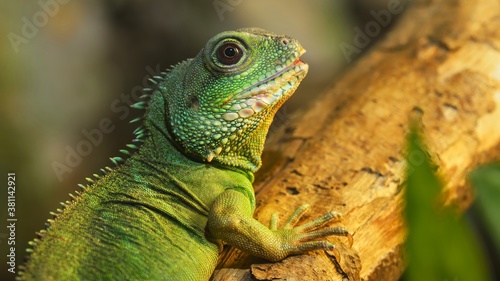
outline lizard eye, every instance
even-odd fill
[[[243,55],[243,52],[240,46],[235,43],[231,42],[227,42],[218,47],[216,51],[216,55],[219,62],[225,65],[233,65],[239,62]]]

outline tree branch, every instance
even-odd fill
[[[354,234],[354,246],[349,250],[346,239],[332,238],[341,253],[342,258],[339,263],[330,253],[318,252],[289,258],[280,263],[271,263],[253,258],[235,249],[226,249],[222,255],[213,280],[275,280],[341,280],[346,277],[350,280],[397,280],[405,269],[404,254],[405,229],[402,216],[405,163],[404,155],[409,116],[416,111],[421,112],[424,136],[433,158],[439,166],[439,174],[447,184],[443,192],[446,203],[454,203],[463,209],[469,205],[472,197],[466,179],[467,173],[481,163],[500,157],[500,2],[492,0],[468,1],[415,1],[402,17],[391,32],[363,57],[354,63],[333,88],[318,98],[317,103],[289,124],[267,148],[264,160],[265,166],[256,185],[258,204],[256,216],[262,223],[268,223],[271,213],[276,211],[285,217],[302,203],[312,204],[311,219],[331,210],[341,211],[345,218],[343,225]]]

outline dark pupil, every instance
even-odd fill
[[[231,58],[235,56],[237,52],[237,50],[233,47],[227,47],[224,51],[224,55],[229,58]]]
[[[233,43],[225,43],[218,48],[216,55],[219,62],[225,65],[232,65],[237,64],[242,57],[243,56],[242,51],[242,50],[237,44]]]

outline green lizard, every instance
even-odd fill
[[[253,174],[261,165],[261,156],[267,131],[277,110],[293,93],[307,73],[308,65],[299,59],[305,51],[297,41],[287,36],[279,35],[255,28],[220,33],[210,39],[196,57],[182,62],[161,77],[156,77],[157,86],[149,97],[149,102],[142,101],[136,104],[135,108],[147,108],[142,126],[136,130],[138,145],[127,145],[135,151],[126,161],[94,181],[88,186],[82,186],[83,192],[65,204],[60,212],[31,244],[30,255],[18,278],[22,280],[208,280],[215,268],[221,243],[227,243],[249,253],[272,261],[313,250],[335,250],[331,242],[314,240],[336,234],[346,236],[352,241],[348,231],[341,227],[321,227],[326,223],[342,219],[340,214],[333,212],[297,227],[293,227],[308,206],[300,206],[282,228],[278,229],[277,216],[273,214],[269,228],[252,218],[255,202],[252,184],[254,178]]]

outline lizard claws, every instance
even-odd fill
[[[337,251],[339,250],[335,248],[331,250],[331,251],[333,255],[339,264],[341,261],[341,255],[339,251]]]
[[[275,232],[282,237],[284,245],[280,248],[289,250],[286,256],[293,254],[302,254],[309,251],[321,250],[331,251],[337,260],[340,261],[341,255],[338,249],[331,243],[326,240],[320,241],[316,239],[323,239],[329,236],[343,236],[347,238],[347,243],[350,249],[353,244],[353,236],[343,227],[322,227],[328,223],[336,223],[342,221],[342,214],[332,211],[326,213],[320,217],[305,223],[299,226],[295,226],[302,216],[310,206],[306,204],[298,207],[292,215],[287,220],[283,228],[278,229],[278,216],[276,213],[272,214],[269,229]]]
[[[354,240],[351,234],[347,234],[346,236],[347,240],[348,238],[349,248],[353,248],[352,247]]]

